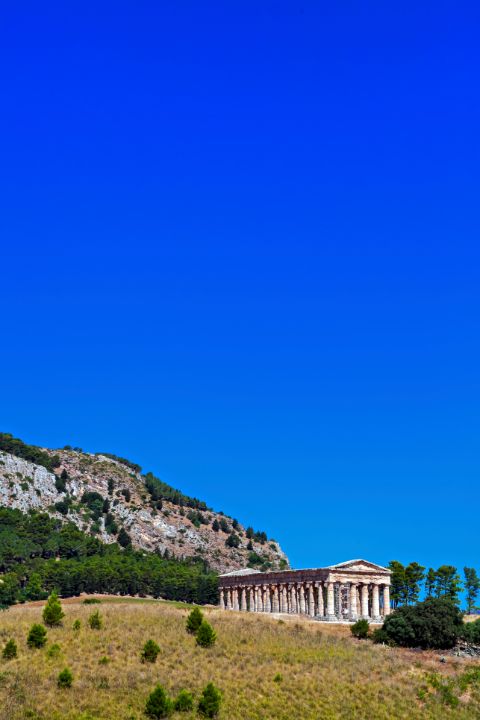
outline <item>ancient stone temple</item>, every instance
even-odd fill
[[[303,614],[319,620],[336,622],[343,621],[354,621],[360,618],[365,618],[372,622],[381,622],[390,611],[390,571],[385,567],[360,559],[345,562],[322,568],[265,572],[250,569],[238,570],[220,576],[219,581],[220,606],[222,609],[253,612]]]

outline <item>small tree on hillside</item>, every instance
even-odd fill
[[[130,536],[126,530],[122,527],[119,532],[117,538],[118,543],[123,547],[125,548],[131,546],[132,542]]]
[[[353,636],[359,639],[367,639],[369,632],[369,625],[368,620],[364,619],[358,619],[350,628],[351,632]]]
[[[145,644],[142,651],[141,656],[141,661],[144,663],[148,662],[151,663],[155,663],[158,655],[160,651],[160,647],[154,641],[150,639]]]
[[[172,713],[173,707],[172,703],[165,690],[161,685],[157,685],[156,687],[149,696],[146,703],[145,710],[146,715],[155,720],[167,717]]]
[[[60,672],[57,679],[57,683],[58,687],[63,689],[70,688],[73,682],[73,675],[69,668],[65,668],[64,670]]]
[[[65,615],[62,609],[62,607],[57,594],[53,591],[50,595],[43,610],[43,620],[46,625],[51,627],[60,626]]]
[[[40,624],[33,624],[29,632],[27,639],[27,645],[32,648],[42,648],[46,644],[47,638],[47,632],[44,626]]]
[[[90,615],[88,622],[91,629],[100,630],[102,627],[102,620],[99,611],[96,611],[96,612]]]
[[[210,647],[214,645],[216,640],[216,634],[211,625],[205,619],[201,624],[197,631],[196,636],[196,641],[199,646],[204,647]]]
[[[477,574],[475,569],[473,568],[464,567],[465,586],[467,606],[467,612],[471,614],[475,605],[476,599],[480,590],[480,579]]]
[[[213,683],[209,683],[203,690],[198,706],[198,712],[202,715],[208,718],[213,718],[218,714],[221,704],[221,693],[215,686]]]
[[[15,640],[11,639],[7,641],[2,653],[2,658],[6,660],[13,659],[17,657],[17,646]]]
[[[186,630],[191,634],[195,634],[198,630],[204,619],[203,614],[199,607],[194,607],[187,617],[186,626]]]
[[[240,539],[238,535],[236,533],[232,532],[227,538],[225,542],[225,543],[227,547],[238,548],[240,544]]]
[[[215,518],[212,524],[212,527],[213,531],[218,532],[219,532],[220,528],[220,525],[217,519]]]

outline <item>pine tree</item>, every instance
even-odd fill
[[[436,584],[435,588],[437,597],[445,596],[454,602],[458,604],[458,597],[461,587],[460,577],[457,573],[456,567],[448,565],[443,565],[436,570]]]
[[[166,717],[172,713],[173,708],[171,700],[168,697],[164,689],[161,685],[157,685],[156,687],[148,697],[145,708],[145,712],[147,716],[156,720]]]
[[[403,564],[398,561],[394,560],[389,562],[388,566],[391,571],[391,599],[394,608],[404,603],[406,599],[406,591],[405,568]]]
[[[90,628],[93,629],[100,630],[102,627],[102,620],[99,611],[94,612],[96,613],[91,614],[88,621],[89,623]]]
[[[418,602],[420,591],[420,584],[424,577],[425,568],[416,562],[411,562],[405,569],[405,592],[407,604],[414,604]]]
[[[212,522],[212,527],[213,531],[218,532],[220,529],[220,525],[217,519],[214,519],[213,524]]]
[[[436,574],[434,568],[429,568],[425,578],[425,591],[426,597],[432,597],[434,593],[436,581]]]
[[[42,616],[45,624],[51,627],[60,626],[64,617],[64,614],[57,594],[53,591],[50,595],[44,608]]]
[[[215,686],[213,683],[209,683],[203,690],[198,706],[198,712],[208,718],[213,718],[218,714],[221,704],[221,693]]]
[[[464,567],[465,587],[466,592],[467,610],[468,614],[471,614],[475,605],[476,599],[480,590],[480,579],[477,574],[475,569],[473,568]]]
[[[7,641],[2,653],[2,658],[6,660],[13,659],[17,657],[17,646],[15,640],[11,639]]]
[[[186,630],[191,634],[195,634],[198,630],[204,618],[202,611],[198,607],[194,607],[187,617],[186,626]]]
[[[73,675],[69,668],[66,668],[58,674],[57,684],[59,688],[71,688],[73,681]]]
[[[145,643],[141,655],[141,661],[144,663],[148,662],[151,663],[155,663],[158,655],[160,651],[160,647],[151,639]]]
[[[122,527],[119,532],[118,537],[117,535],[117,540],[120,545],[125,548],[131,546],[132,542],[130,536],[126,530]]]
[[[29,632],[27,639],[27,645],[32,648],[39,648],[43,647],[46,643],[47,639],[47,632],[44,626],[40,624],[33,624]]]
[[[214,645],[216,640],[216,634],[211,625],[205,619],[201,624],[197,631],[196,636],[196,641],[199,646],[204,647],[210,647]]]
[[[175,701],[174,706],[175,711],[180,712],[187,712],[193,710],[194,706],[194,702],[193,695],[189,691],[185,690],[181,690],[178,695]]]

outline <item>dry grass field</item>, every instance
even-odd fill
[[[456,708],[444,704],[440,693],[430,687],[425,691],[427,673],[436,672],[452,683],[473,665],[454,656],[441,663],[439,654],[392,649],[352,639],[347,626],[332,626],[289,618],[280,621],[272,617],[226,613],[213,608],[205,612],[218,633],[218,641],[212,649],[200,649],[185,631],[186,608],[179,605],[157,602],[103,600],[101,605],[84,605],[78,599],[63,604],[66,615],[63,627],[49,630],[47,647],[37,650],[27,649],[26,634],[32,623],[41,621],[41,604],[14,607],[0,614],[0,639],[2,647],[11,636],[18,644],[18,658],[10,661],[0,660],[0,720],[141,720],[147,695],[159,681],[173,697],[182,688],[190,690],[197,696],[208,681],[212,681],[222,690],[224,701],[219,718],[226,720],[377,720],[437,718],[480,718],[480,692],[475,683],[458,693],[460,699]],[[156,665],[142,664],[139,657],[142,646],[151,637],[162,647]],[[57,689],[57,675],[66,665],[73,671],[74,681],[71,689]],[[97,631],[89,629],[87,619],[98,608],[104,620],[104,629]],[[59,657],[48,657],[48,647],[55,643],[61,647]],[[76,618],[83,624],[76,634],[71,627]],[[189,719],[197,717],[195,713],[182,713],[174,717]]]

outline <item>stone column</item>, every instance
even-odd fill
[[[264,612],[271,612],[270,588],[270,587],[271,586],[268,585],[264,586]]]
[[[314,598],[314,594],[313,583],[309,582],[311,583],[308,583],[308,607],[309,615],[314,618],[315,613]]]
[[[343,585],[340,583],[338,583],[337,590],[337,611],[336,615],[339,620],[343,619],[342,608],[342,589]]]
[[[273,586],[272,601],[272,612],[277,613],[280,611],[279,590],[279,589],[278,585],[274,585],[276,586]]]
[[[386,616],[390,614],[390,586],[388,585],[384,585],[383,588],[383,612],[384,616]]]
[[[229,588],[224,589],[225,609],[230,611],[231,607],[231,592]]]
[[[238,587],[234,587],[236,588],[233,588],[233,609],[236,611],[240,610],[239,609],[239,591]]]
[[[290,598],[290,613],[294,615],[297,611],[296,593],[294,584],[293,584],[289,586]]]
[[[281,584],[280,589],[280,612],[285,613],[289,612],[288,611],[287,594],[286,586]]]
[[[318,582],[320,583],[316,583],[317,591],[317,615],[324,618],[325,612],[324,605],[323,586],[323,582]]]
[[[378,622],[380,618],[379,595],[379,588],[378,584],[373,584],[372,589],[372,619]]]
[[[303,584],[299,584],[297,587],[298,591],[299,605],[298,611],[299,609],[299,614],[305,614],[305,592]]]
[[[261,611],[261,607],[260,602],[261,604],[260,590],[259,586],[255,586],[255,612],[257,612],[257,613]]]
[[[357,586],[354,582],[350,584],[349,594],[350,610],[349,614],[351,620],[356,620],[358,615],[357,604]]]
[[[327,619],[331,620],[335,620],[334,592],[334,584],[331,582],[327,582]]]
[[[243,611],[247,611],[246,600],[246,590],[245,586],[242,586],[241,591],[241,610]]]
[[[369,609],[368,605],[369,595],[369,589],[367,584],[362,584],[361,589],[361,608],[362,618],[369,619]]]

